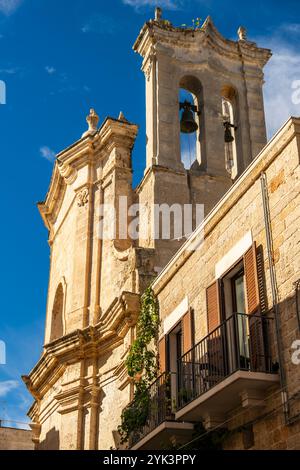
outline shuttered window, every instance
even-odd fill
[[[183,348],[182,354],[186,354],[193,346],[193,315],[192,309],[188,309],[190,310],[183,316],[181,324],[182,324],[183,344],[182,346]]]
[[[219,281],[217,281],[208,288],[206,293],[207,303],[207,315],[208,329],[208,333],[210,333],[217,328],[220,324],[221,319],[220,318],[220,288]]]
[[[160,374],[162,374],[166,372],[167,368],[167,353],[166,348],[167,344],[166,336],[164,336],[159,342],[158,346],[159,354],[159,370]]]
[[[193,313],[192,309],[189,309],[187,313],[183,316],[181,320],[173,330],[162,338],[158,343],[159,361],[159,372],[162,374],[169,371],[169,366],[172,369],[172,363],[177,362],[181,357],[192,349],[194,344],[194,336]],[[168,356],[172,353],[172,357]],[[174,363],[173,365],[174,370]]]
[[[244,258],[245,281],[246,287],[246,297],[247,313],[249,314],[260,313],[260,300],[259,293],[258,274],[257,263],[256,244],[254,243],[252,247],[245,253]]]

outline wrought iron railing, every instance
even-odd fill
[[[235,372],[242,371],[272,373],[277,373],[278,369],[277,364],[273,362],[270,352],[269,341],[273,319],[259,315],[250,315],[235,313],[217,328],[198,343],[178,360],[176,373],[164,373],[148,388],[146,404],[143,409],[144,417],[143,424],[130,436],[130,448],[165,421],[174,419],[174,411],[179,410],[221,382]],[[137,407],[137,413],[141,412],[138,403],[133,402],[128,406],[132,408]]]
[[[269,373],[275,372],[275,366],[270,355],[268,340],[270,336],[270,328],[274,319],[259,315],[247,315],[238,313],[233,315],[181,357],[178,363],[178,380],[177,409],[180,409],[212,388],[233,373],[239,370]]]
[[[139,441],[159,426],[164,421],[173,419],[172,412],[171,385],[171,374],[164,373],[148,388],[145,411],[145,420],[143,425],[130,436],[130,447],[134,446]],[[140,406],[133,401],[129,406],[131,407]]]

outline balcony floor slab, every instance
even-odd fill
[[[209,390],[192,401],[176,412],[175,419],[181,421],[197,422],[205,420],[208,415],[225,415],[233,409],[241,405],[241,395],[246,392],[250,394],[262,393],[272,386],[279,382],[279,376],[276,374],[269,374],[258,372],[237,371]]]
[[[194,425],[192,423],[184,422],[169,421],[165,421],[147,435],[141,439],[138,443],[131,447],[131,450],[163,450],[165,445],[166,449],[172,442],[176,442],[178,444],[184,444],[190,440],[193,434],[194,429]]]

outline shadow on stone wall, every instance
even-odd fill
[[[38,450],[59,450],[60,448],[60,442],[59,431],[54,428],[52,428],[46,435],[46,436],[45,440],[40,443],[38,447]]]

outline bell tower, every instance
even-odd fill
[[[152,194],[154,203],[203,204],[206,215],[264,147],[267,141],[262,87],[264,82],[263,68],[271,56],[271,50],[258,48],[255,43],[248,41],[245,28],[239,27],[237,41],[227,40],[217,30],[209,16],[202,25],[197,23],[196,27],[175,27],[167,20],[163,19],[162,10],[157,7],[154,19],[144,25],[133,47],[143,58],[142,69],[145,75],[146,85],[146,158],[147,162],[144,180],[138,189],[141,201],[149,200]],[[191,150],[193,162],[189,168],[184,163],[181,140],[184,132],[193,132],[193,128],[196,133],[195,144]],[[160,250],[157,245],[161,242],[153,242],[155,248],[167,258],[180,246],[170,243]],[[181,99],[180,90],[189,94],[190,100]]]
[[[144,25],[133,48],[143,57],[142,69],[146,76],[147,140],[147,168],[157,165],[176,170],[181,170],[180,139],[179,90],[183,89],[192,94],[198,113],[195,118],[199,123],[199,129],[197,133],[197,144],[200,148],[195,169],[210,175],[226,175],[226,158],[223,123],[233,118],[234,148],[235,159],[233,173],[233,179],[239,176],[265,145],[267,141],[262,88],[264,81],[263,68],[271,56],[270,50],[259,48],[255,43],[248,41],[245,28],[239,27],[237,41],[226,40],[217,30],[209,16],[202,26],[178,28],[162,18],[162,11],[158,7],[154,19]]]

